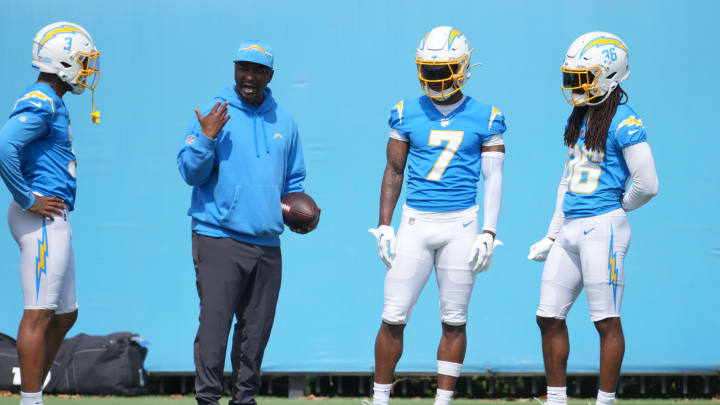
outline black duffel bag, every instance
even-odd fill
[[[0,333],[0,390],[6,391],[11,390],[15,391],[19,390],[19,383],[20,379],[19,372],[19,362],[17,352],[16,340],[7,335]]]
[[[92,336],[81,334],[63,341],[51,370],[51,380],[43,391],[49,393],[78,394],[111,395],[140,395],[147,394],[146,381],[147,374],[143,364],[147,351],[142,338],[138,335],[127,332],[119,332],[104,336]]]
[[[64,340],[58,352],[49,374],[49,378],[43,391],[47,393],[62,394],[125,395],[142,395],[147,393],[146,384],[147,375],[143,365],[147,352],[143,339],[138,335],[127,332],[119,332],[104,336],[91,336],[83,334]],[[18,391],[20,387],[19,365],[16,342],[12,337],[0,333],[0,390]]]

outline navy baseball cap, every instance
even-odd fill
[[[234,62],[252,62],[266,66],[272,69],[273,67],[273,52],[271,47],[267,44],[263,42],[255,40],[248,40],[241,43],[237,52]]]

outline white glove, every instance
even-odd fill
[[[477,237],[472,247],[468,260],[471,265],[471,269],[474,274],[487,270],[490,266],[494,247],[504,245],[500,240],[496,239],[489,233],[480,233]],[[471,264],[475,261],[474,265]]]
[[[385,263],[387,267],[390,267],[392,259],[394,258],[396,251],[396,240],[393,226],[381,225],[377,228],[372,228],[367,230],[377,238],[378,248],[380,259]]]
[[[529,252],[528,259],[540,262],[545,261],[550,250],[553,245],[554,241],[546,236],[542,239],[531,246]]]

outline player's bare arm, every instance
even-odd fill
[[[409,143],[390,138],[388,142],[387,147],[387,162],[382,181],[380,200],[380,212],[378,225],[389,225],[402,188],[402,186],[409,148]]]
[[[208,114],[204,116],[197,109],[193,110],[196,114],[201,127],[202,133],[209,138],[214,140],[230,118],[230,116],[227,112],[227,107],[228,103],[227,101],[221,104],[220,102],[216,103],[213,108]]]

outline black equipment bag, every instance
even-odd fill
[[[81,334],[63,341],[49,373],[49,381],[43,391],[47,393],[60,394],[125,395],[142,395],[147,393],[146,382],[147,373],[143,365],[147,352],[143,339],[138,335],[127,332],[119,332],[104,336],[92,336]],[[18,391],[20,387],[20,372],[16,341],[9,336],[0,333],[0,390]]]
[[[127,332],[119,332],[104,336],[91,336],[84,334],[80,334],[70,339],[65,339],[60,347],[51,371],[51,380],[43,392],[52,393],[107,395],[142,395],[147,393],[146,382],[147,373],[143,365],[147,352],[144,341],[140,336]]]
[[[15,391],[19,391],[19,383],[20,379],[19,372],[19,361],[17,353],[17,348],[15,339],[7,335],[0,333],[0,390],[7,391],[11,390]]]

